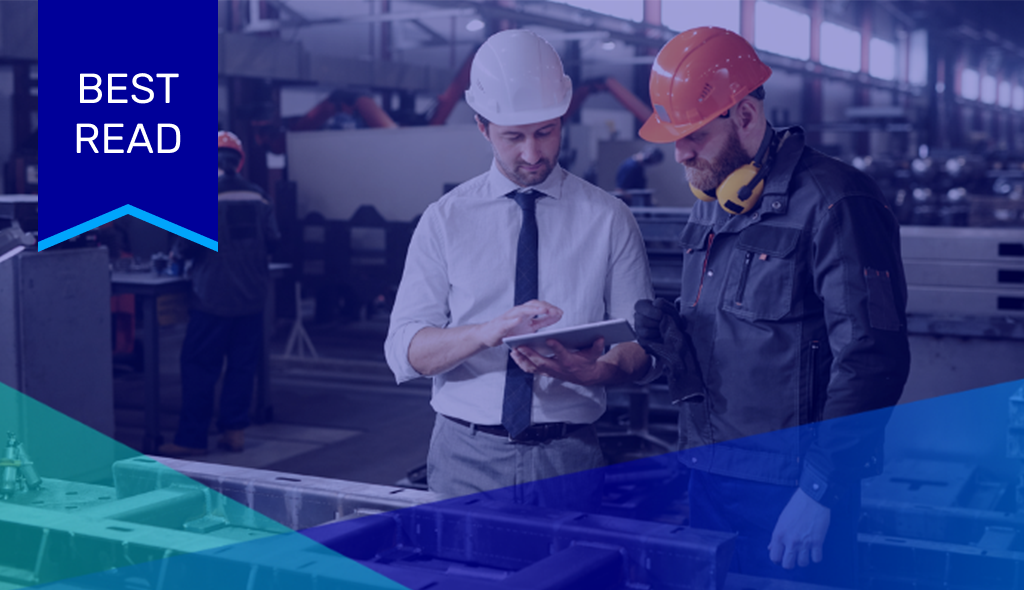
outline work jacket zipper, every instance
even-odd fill
[[[742,307],[745,290],[745,287],[747,282],[750,268],[753,257],[753,252],[747,251],[745,255],[736,297],[735,304]]]
[[[696,307],[700,299],[709,261],[711,247],[713,242],[714,232],[709,232],[707,247],[701,273],[697,296],[692,306]]]

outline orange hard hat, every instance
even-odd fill
[[[245,155],[240,139],[233,133],[229,131],[218,131],[218,149],[231,149],[238,152],[241,157],[241,159],[236,172],[240,172],[244,163]]]
[[[771,75],[771,69],[760,60],[753,48],[743,37],[731,31],[715,27],[699,27],[678,34],[661,49],[653,64],[650,81],[650,95],[654,112],[638,132],[642,138],[653,143],[672,143],[690,134],[722,114],[764,83]]]

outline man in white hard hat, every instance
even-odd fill
[[[600,339],[588,350],[568,351],[553,340],[547,342],[557,353],[550,359],[525,346],[509,353],[501,339],[554,325],[567,327],[615,318],[632,318],[633,303],[652,294],[645,249],[635,221],[625,204],[559,167],[558,161],[563,117],[569,106],[573,88],[554,49],[537,35],[524,30],[508,30],[490,37],[474,56],[467,102],[476,111],[478,127],[495,155],[489,171],[460,185],[426,209],[412,239],[385,346],[387,359],[399,383],[422,376],[433,377],[432,405],[437,414],[428,457],[428,485],[434,491],[449,497],[490,490],[600,467],[605,464],[592,423],[605,411],[605,385],[630,381],[647,373],[649,361],[639,344],[625,342],[606,351]],[[598,495],[601,479],[596,472],[591,480],[579,475],[569,486],[516,486],[516,500],[555,506]]]

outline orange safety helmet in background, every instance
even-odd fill
[[[241,172],[245,159],[245,154],[240,140],[236,135],[229,131],[218,131],[218,149],[231,149],[238,152],[241,157],[239,164],[235,172]]]
[[[672,143],[690,134],[722,114],[768,80],[772,72],[759,58],[750,44],[741,36],[731,31],[715,27],[699,27],[678,34],[661,49],[653,64],[650,81],[650,95],[654,112],[638,133],[642,138],[653,143]]]

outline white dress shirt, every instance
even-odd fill
[[[500,172],[494,162],[489,171],[458,186],[426,209],[412,237],[385,344],[386,358],[399,383],[421,376],[408,361],[409,345],[416,333],[426,327],[446,328],[487,322],[513,307],[516,254],[522,209],[507,194],[520,188]],[[621,317],[632,322],[635,301],[653,296],[644,242],[634,218],[624,202],[556,166],[547,179],[533,188],[547,195],[536,200],[536,216],[539,234],[539,298],[560,308],[564,316],[549,330]],[[500,425],[508,349],[501,345],[475,354],[448,371],[433,377],[432,406],[436,412],[478,424]],[[605,411],[606,399],[603,387],[587,387],[539,375],[534,382],[532,422],[592,423]]]

